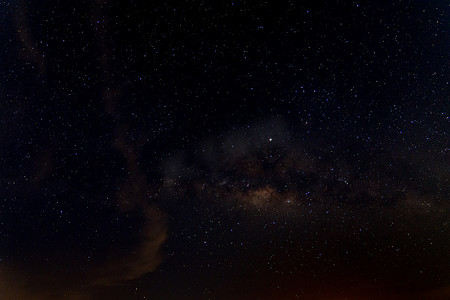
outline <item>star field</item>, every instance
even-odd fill
[[[14,0],[0,2],[0,178],[0,294],[2,299],[426,299],[447,299],[450,295],[449,219],[450,215],[449,73],[449,5],[444,1],[394,1],[385,5],[374,1],[226,2],[188,1],[179,5],[152,2],[95,0],[77,2]]]

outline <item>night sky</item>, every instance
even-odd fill
[[[446,1],[258,1],[187,1],[179,5],[146,1],[49,1],[9,0],[0,2],[0,300],[193,299],[450,299],[450,32],[450,3]]]

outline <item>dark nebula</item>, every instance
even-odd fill
[[[89,0],[76,2],[15,0],[0,3],[0,299],[113,299],[450,299],[450,145],[449,140],[450,8],[446,1],[356,1],[222,2],[188,1],[180,5],[140,1]]]

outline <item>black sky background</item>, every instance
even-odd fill
[[[71,3],[59,1],[1,1],[0,116],[0,293],[4,299],[376,299],[446,299],[449,295],[449,119],[449,3],[445,1],[355,1],[225,2],[187,1],[180,5],[154,2],[96,0]]]

